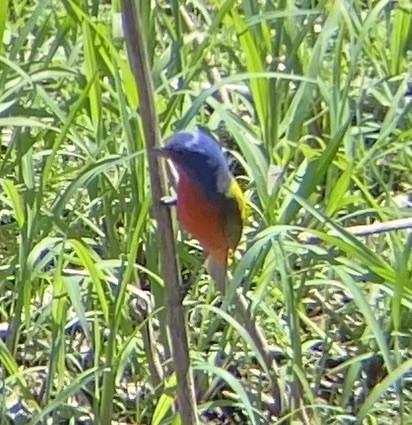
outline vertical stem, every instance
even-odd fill
[[[184,312],[180,295],[180,279],[177,266],[174,238],[169,210],[160,203],[163,192],[163,182],[160,175],[156,156],[150,153],[153,148],[160,145],[160,138],[157,119],[153,97],[153,83],[151,77],[146,45],[142,28],[138,0],[123,0],[123,23],[129,59],[136,82],[139,99],[139,107],[148,155],[151,188],[153,196],[153,214],[157,221],[160,244],[160,254],[163,276],[167,277],[165,285],[166,304],[174,367],[176,371],[178,404],[182,425],[196,425],[198,422],[192,373],[190,365],[188,342]]]

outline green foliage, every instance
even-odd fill
[[[203,275],[197,245],[178,230],[176,235],[183,279],[194,284],[185,299],[200,409],[204,423],[306,423],[310,424],[409,423],[412,412],[410,372],[412,288],[411,237],[407,230],[356,238],[345,227],[411,216],[412,124],[411,98],[405,95],[411,82],[412,10],[408,1],[278,1],[216,0],[141,2],[162,133],[166,136],[176,129],[205,125],[219,137],[235,165],[235,173],[248,194],[251,214],[239,252],[232,260],[231,290],[242,287],[278,361],[279,386],[284,397],[283,417],[272,418],[267,376],[257,349],[230,306],[221,306],[209,278]],[[0,424],[17,423],[11,411],[27,416],[27,423],[67,423],[87,417],[96,423],[179,423],[172,407],[175,395],[174,375],[168,375],[168,343],[163,304],[165,277],[160,276],[155,224],[150,215],[151,196],[148,180],[137,94],[119,30],[121,2],[92,0],[1,0],[0,5],[0,245],[0,356],[2,385]],[[319,242],[311,243],[301,232],[314,234]]]

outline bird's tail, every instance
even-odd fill
[[[227,251],[218,255],[209,254],[206,261],[206,268],[209,274],[215,282],[219,291],[223,294],[225,294],[226,287],[227,273]]]

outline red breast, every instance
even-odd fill
[[[182,170],[179,170],[179,180],[177,190],[177,215],[178,219],[182,225],[192,236],[198,240],[204,250],[210,255],[221,261],[226,263],[226,258],[229,246],[225,236],[223,224],[221,206],[208,199],[203,192],[194,181],[189,178]]]

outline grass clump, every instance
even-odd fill
[[[185,299],[190,341],[201,420],[207,423],[306,423],[310,424],[409,423],[412,412],[410,380],[411,238],[408,229],[357,237],[347,227],[411,217],[411,79],[412,11],[408,2],[374,1],[332,2],[328,1],[210,2],[140,2],[162,135],[203,124],[219,137],[248,196],[251,213],[240,251],[232,260],[232,288],[242,288],[276,358],[284,411],[273,417],[266,373],[237,316],[225,312],[208,277],[204,275],[196,243],[178,231],[176,237],[183,280],[195,282]],[[174,423],[175,376],[168,374],[170,357],[163,305],[164,281],[160,274],[156,228],[149,209],[152,202],[135,84],[118,28],[121,2],[36,0],[6,1],[0,3],[0,111],[1,151],[0,174],[0,299],[1,423]],[[111,418],[104,414],[110,402]],[[317,236],[314,244],[307,234]]]

